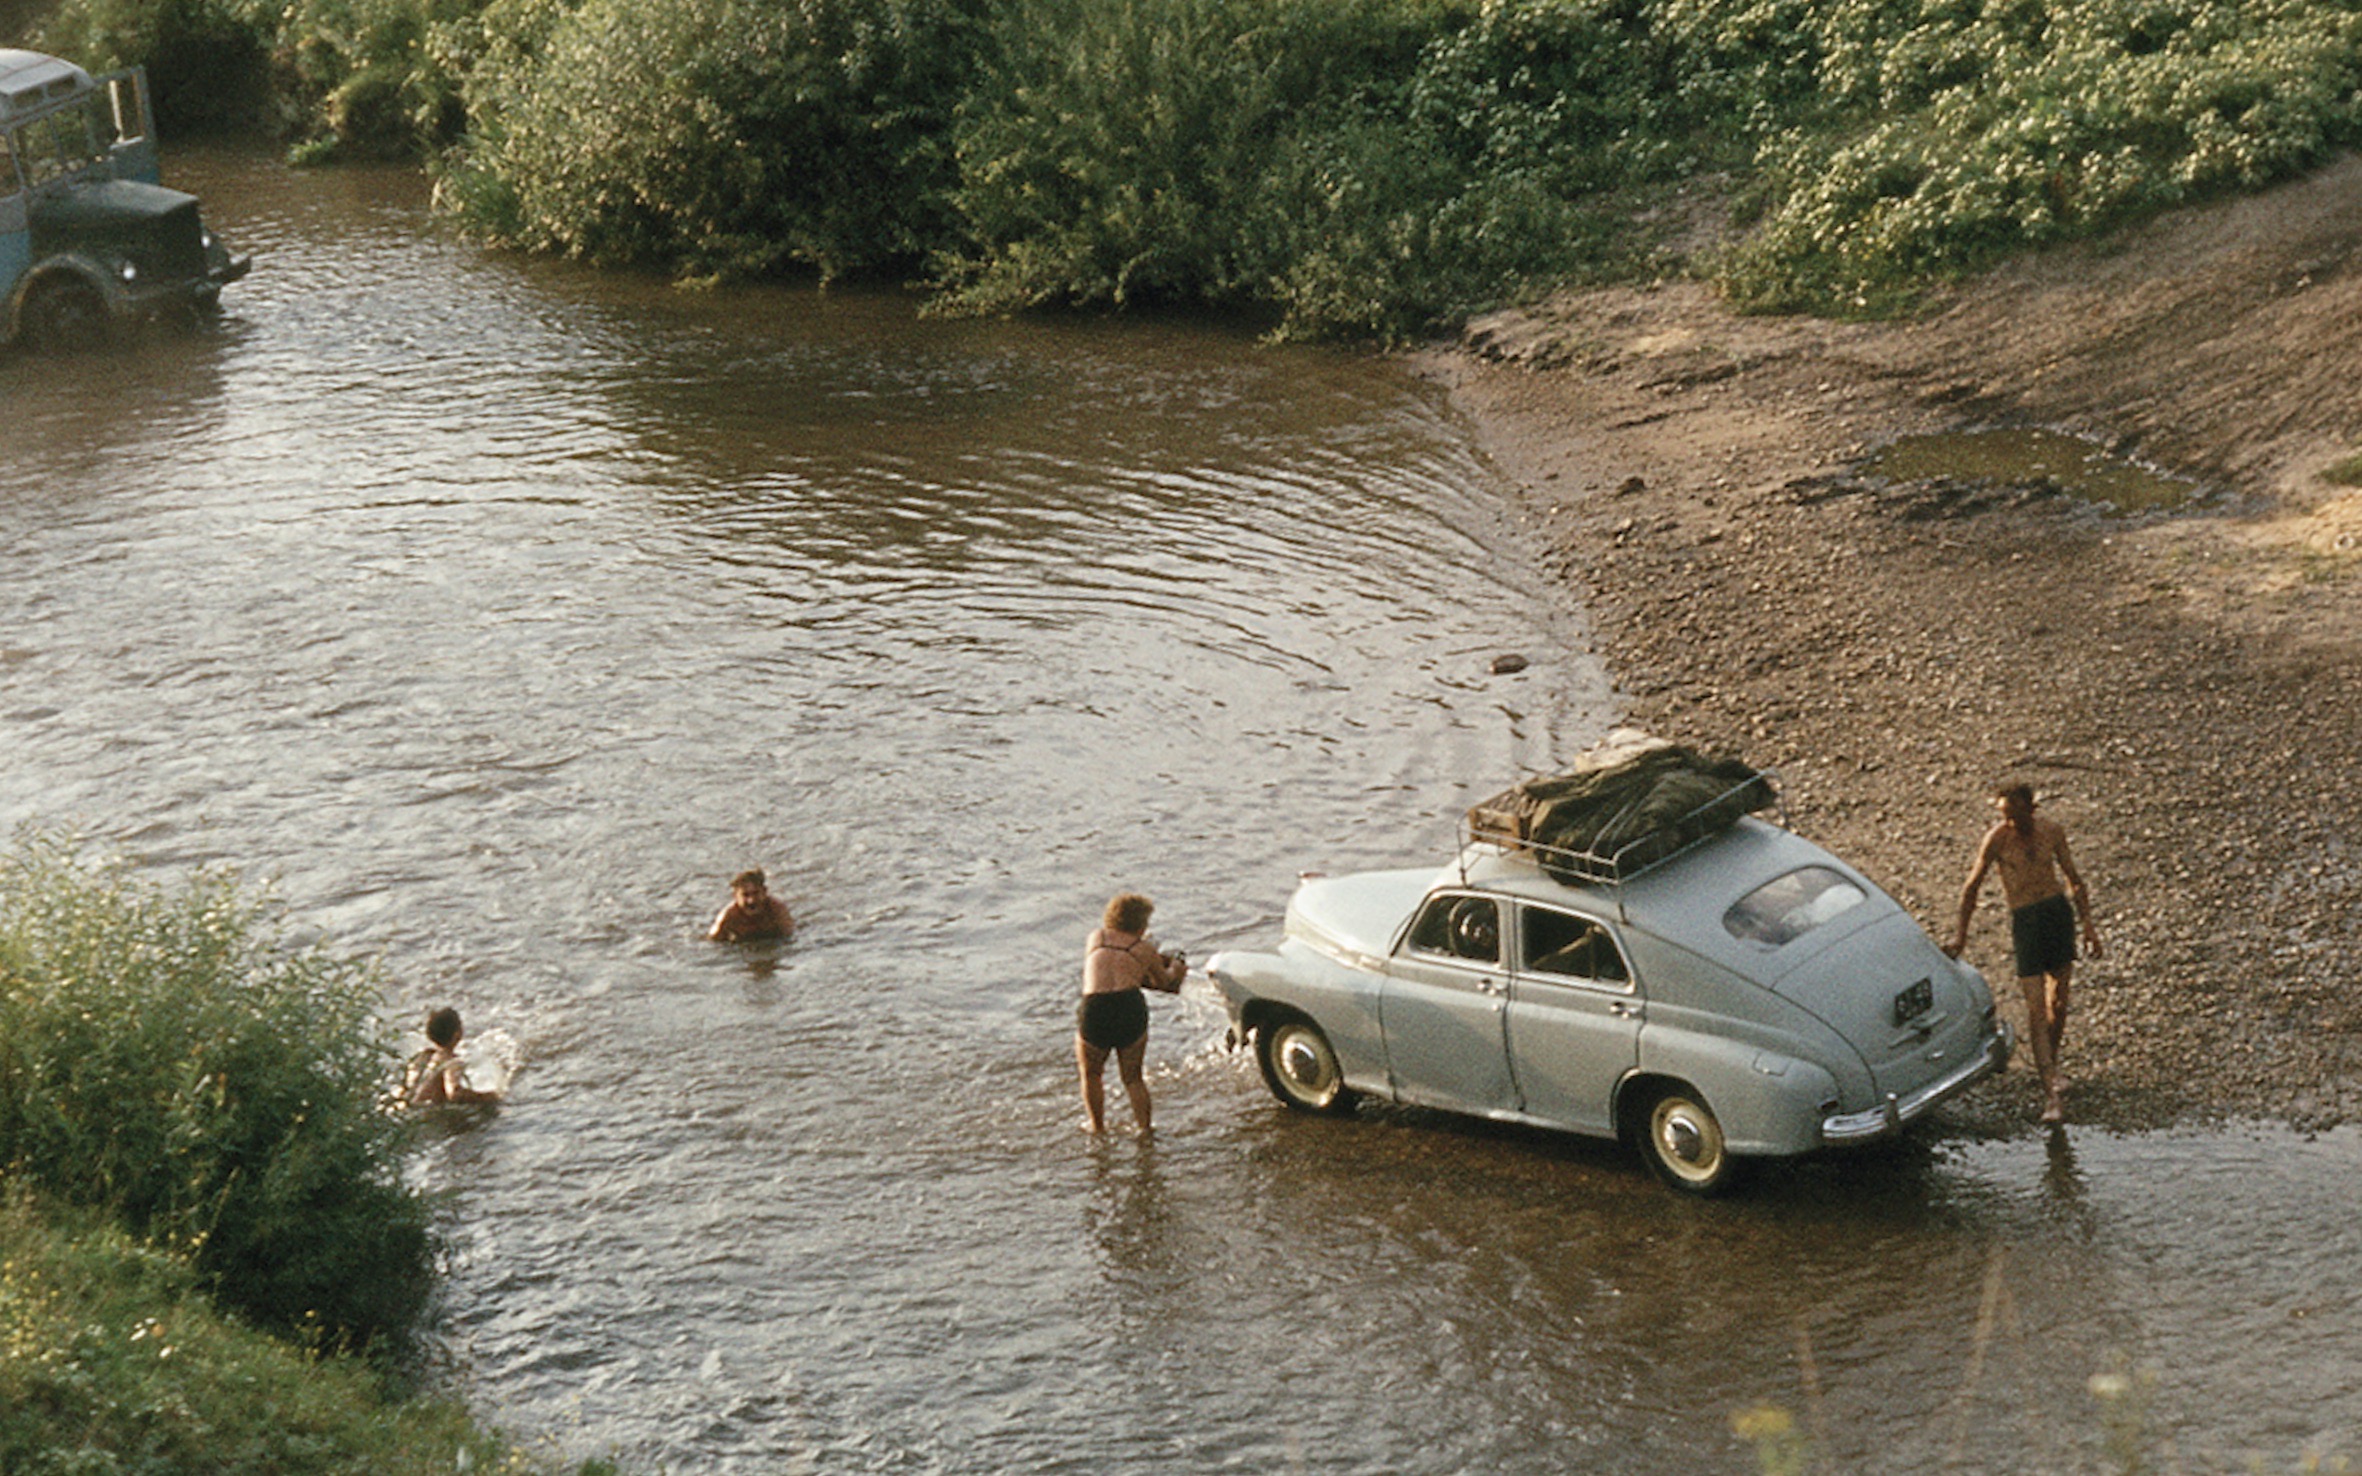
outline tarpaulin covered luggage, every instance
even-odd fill
[[[1626,728],[1578,758],[1565,774],[1529,779],[1471,808],[1466,818],[1470,838],[1531,850],[1548,873],[1566,883],[1613,882],[1631,877],[1701,839],[1728,829],[1746,814],[1778,803],[1770,777],[1739,760],[1712,756]]]

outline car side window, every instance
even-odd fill
[[[1522,943],[1526,969],[1532,973],[1621,984],[1629,982],[1630,974],[1612,935],[1601,924],[1577,915],[1529,905],[1523,909]]]
[[[1500,960],[1499,904],[1490,898],[1462,894],[1432,897],[1424,907],[1409,936],[1408,946],[1417,952],[1447,957],[1468,963],[1497,964]]]

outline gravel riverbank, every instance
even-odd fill
[[[2056,253],[1957,289],[1937,311],[1906,325],[1736,317],[1694,283],[1586,292],[1472,324],[1461,341],[1421,355],[1532,502],[1535,525],[1592,613],[1633,723],[1782,769],[1792,823],[1875,875],[1942,936],[2000,778],[2025,777],[2069,831],[2098,909],[2108,955],[2080,966],[2066,1050],[2069,1120],[2130,1130],[2214,1116],[2261,1116],[2319,1127],[2362,1113],[2362,498],[2347,483],[2362,429],[2362,162],[2351,161],[2271,195],[2181,214],[2104,248]],[[2193,482],[2187,505],[2130,515],[2068,495],[2053,478],[1888,480],[1865,470],[1866,456],[1898,437],[1998,426],[2063,429]],[[1997,882],[1988,884],[1969,950],[2021,1024]],[[2031,1120],[2039,1099],[2025,1060],[1965,1107],[1997,1127]]]

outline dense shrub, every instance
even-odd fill
[[[944,231],[941,210],[948,165],[945,130],[973,50],[962,0],[677,0],[590,0],[573,10],[527,1],[486,12],[484,60],[469,88],[476,131],[472,151],[448,179],[448,194],[487,235],[601,262],[656,262],[700,274],[750,274],[809,268],[826,278],[913,258]]]
[[[2014,251],[2091,234],[2204,194],[2269,184],[2362,140],[2362,0],[733,0],[66,0],[54,33],[70,55],[149,62],[172,115],[237,106],[188,82],[262,76],[309,154],[394,150],[437,160],[444,200],[479,236],[600,261],[653,263],[690,275],[930,271],[947,308],[996,312],[1036,305],[1211,304],[1277,313],[1286,333],[1412,333],[1551,281],[1662,269],[1640,224],[1690,177],[1712,170],[1756,228],[1710,267],[1743,305],[1867,311],[1905,304],[1923,284]]]
[[[2339,3],[2152,0],[2148,3],[2000,4],[1924,8],[1891,0],[1843,0],[1817,8],[1825,91],[1867,120],[1836,135],[1790,129],[1765,154],[1778,203],[1758,233],[1727,263],[1723,280],[1736,299],[1762,307],[1882,308],[1934,277],[1984,264],[2007,252],[2091,234],[2126,220],[2213,193],[2268,184],[2362,140],[2362,15]]]
[[[226,879],[207,875],[174,892],[137,886],[115,870],[83,867],[58,843],[34,837],[0,860],[0,1160],[10,1175],[64,1201],[107,1211],[132,1232],[189,1259],[223,1302],[262,1324],[340,1347],[399,1342],[421,1314],[434,1271],[429,1204],[399,1181],[403,1125],[380,1106],[393,1054],[375,1013],[376,985],[366,968],[278,945],[255,908]]]
[[[33,43],[43,50],[69,57],[97,71],[136,65],[147,67],[159,126],[175,134],[275,128],[279,120],[271,88],[268,37],[238,0],[72,0],[58,8],[37,30]]]
[[[0,1191],[0,1471],[13,1476],[88,1476],[92,1473],[278,1473],[282,1476],[394,1476],[471,1470],[520,1476],[557,1467],[527,1460],[506,1439],[478,1425],[453,1401],[390,1398],[387,1381],[367,1366],[313,1356],[218,1315],[183,1260],[134,1241],[92,1216],[38,1202],[15,1185]],[[599,1463],[581,1467],[577,1476],[611,1476],[612,1467]]]
[[[1287,22],[1302,8],[1263,0],[1036,0],[1003,8],[973,90],[963,102],[955,130],[961,239],[938,256],[938,274],[968,306],[996,310],[1046,303],[1245,299],[1269,268],[1242,227],[1258,207],[1273,154],[1297,115],[1320,104],[1318,66],[1291,38]]]
[[[298,121],[295,127],[307,156],[350,155],[419,158],[455,143],[466,129],[462,91],[482,33],[476,22],[482,0],[294,0],[271,7],[271,0],[251,0],[259,27],[271,33],[279,94]]]
[[[1001,12],[989,56],[957,118],[957,237],[934,258],[951,305],[994,311],[1046,303],[1178,302],[1278,308],[1287,334],[1409,333],[1515,293],[1533,280],[1585,271],[1609,258],[1615,234],[1589,197],[1680,173],[1688,156],[1657,132],[1697,98],[1659,101],[1655,84],[1676,68],[1635,7],[1579,0],[1468,7],[1356,0],[1030,0]]]

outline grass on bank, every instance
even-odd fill
[[[283,1476],[378,1476],[461,1471],[520,1473],[547,1469],[448,1401],[392,1398],[379,1371],[356,1360],[316,1357],[219,1313],[184,1260],[136,1241],[90,1212],[43,1208],[20,1188],[0,1193],[0,1470],[15,1476],[103,1476],[107,1473],[279,1473]]]
[[[696,277],[798,273],[922,278],[947,310],[1164,304],[1262,312],[1286,335],[1407,337],[1560,282],[1699,271],[1747,308],[1862,313],[1905,310],[1932,281],[2215,194],[2264,187],[2362,143],[2362,6],[2350,0],[886,0],[61,0],[44,40],[86,63],[147,62],[168,124],[273,119],[308,157],[386,153],[428,161],[458,217],[485,239]],[[1728,246],[1685,256],[1663,239],[1700,193],[1736,205],[1745,228]]]

